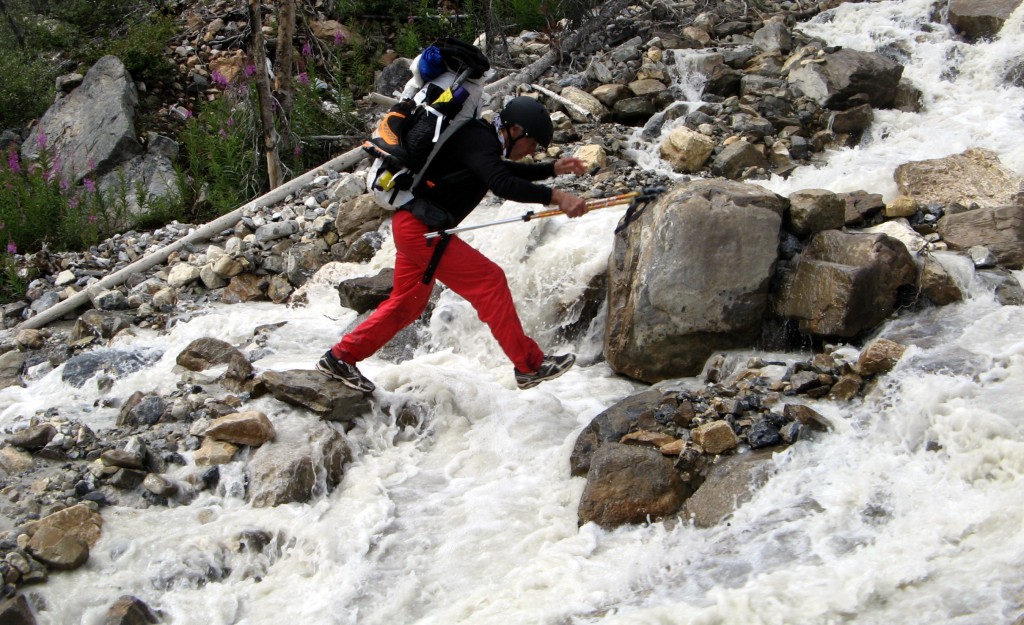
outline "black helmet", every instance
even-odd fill
[[[526,135],[536,140],[541,146],[546,147],[550,144],[553,136],[553,124],[546,108],[538,101],[528,96],[520,96],[511,100],[500,112],[500,117],[503,125],[507,127],[518,125],[522,127]]]

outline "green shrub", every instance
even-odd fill
[[[170,83],[176,78],[177,68],[167,56],[166,46],[175,33],[175,24],[172,18],[159,16],[128,25],[124,37],[102,40],[88,52],[87,61],[89,65],[105,55],[114,55],[120,59],[134,80],[151,84]]]
[[[0,50],[0,129],[24,126],[32,119],[42,115],[54,98],[54,84],[57,71],[45,63],[17,50]]]
[[[220,97],[205,104],[203,109],[187,121],[185,128],[179,137],[185,160],[184,173],[187,181],[185,199],[199,210],[208,210],[215,214],[223,214],[257,196],[266,185],[262,179],[257,155],[262,153],[262,140],[258,135],[260,124],[255,89],[246,83],[231,88]]]

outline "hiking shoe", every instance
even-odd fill
[[[515,378],[519,389],[523,390],[531,388],[545,381],[553,379],[560,376],[573,366],[576,356],[572,353],[559,356],[544,356],[541,364],[537,371],[533,373],[525,373],[515,370]]]
[[[357,368],[334,357],[329,350],[317,362],[316,369],[323,374],[331,378],[338,380],[348,387],[364,393],[371,393],[375,390],[375,386],[371,381],[361,374]]]

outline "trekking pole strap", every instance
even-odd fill
[[[443,254],[452,237],[449,233],[440,234],[440,241],[438,241],[429,261],[426,269],[422,278],[422,284],[429,285],[433,279],[434,275],[441,260]]]

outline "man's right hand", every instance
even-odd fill
[[[556,189],[552,189],[552,204],[556,204],[560,210],[570,218],[575,218],[586,214],[587,210],[586,201],[576,195]]]

